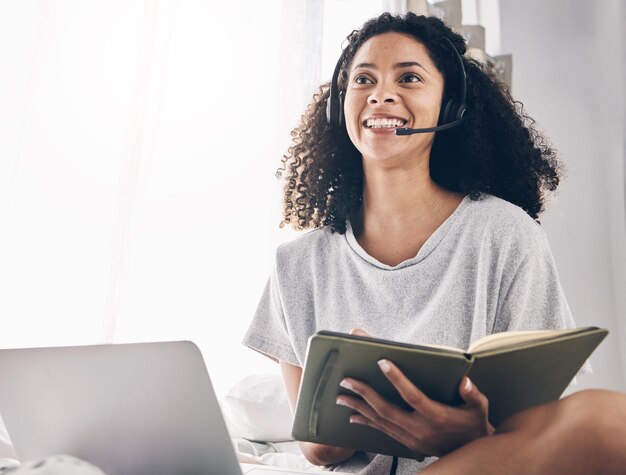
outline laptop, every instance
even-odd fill
[[[202,356],[195,343],[182,342],[166,342],[0,350],[0,411],[18,458],[23,461],[34,461],[48,456],[64,454],[78,457],[100,468],[108,475],[243,475],[265,475],[310,473],[260,465],[239,464]]]

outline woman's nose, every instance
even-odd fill
[[[389,103],[393,104],[397,101],[397,97],[395,93],[389,88],[382,85],[379,85],[371,94],[368,99],[369,104]]]

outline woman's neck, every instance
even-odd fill
[[[363,223],[364,231],[369,227],[385,230],[388,234],[394,230],[427,226],[430,221],[440,221],[442,215],[449,216],[449,208],[453,206],[452,212],[461,201],[462,196],[442,188],[432,180],[428,166],[422,166],[409,169],[364,169],[363,198],[360,219]]]
[[[454,211],[463,199],[463,195],[446,190],[438,185],[431,178],[427,166],[426,170],[408,169],[380,170],[364,170],[363,200],[360,212],[352,221],[353,231],[358,242],[368,253],[382,262],[393,265],[415,256],[425,241]]]

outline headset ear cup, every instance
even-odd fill
[[[450,108],[448,112],[448,122],[452,122],[457,121],[461,119],[465,110],[465,105],[454,101],[450,101]]]
[[[329,126],[333,126],[332,107],[332,94],[328,96],[326,107],[326,114],[327,122]]]
[[[455,113],[456,120],[459,120],[463,118],[466,111],[467,107],[465,103],[461,103],[456,110]]]
[[[462,119],[466,109],[466,105],[463,103],[459,103],[451,99],[447,100],[443,108],[440,116],[440,120],[438,125],[444,125]]]
[[[337,128],[343,128],[344,126],[344,93],[343,91],[339,93],[338,101],[337,114]]]
[[[337,97],[331,93],[327,101],[326,108],[326,113],[327,121],[330,126],[334,128],[341,128],[343,124],[343,92],[340,92],[338,97]]]
[[[450,99],[446,100],[442,107],[439,120],[438,125],[444,125],[449,123],[451,118],[451,111],[453,107],[454,103],[455,102]]]

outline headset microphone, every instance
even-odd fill
[[[424,128],[415,129],[409,128],[399,128],[395,129],[395,135],[410,135],[418,133],[426,133],[439,131],[448,129],[457,126],[461,124],[465,121],[463,117],[461,119],[439,126]]]

